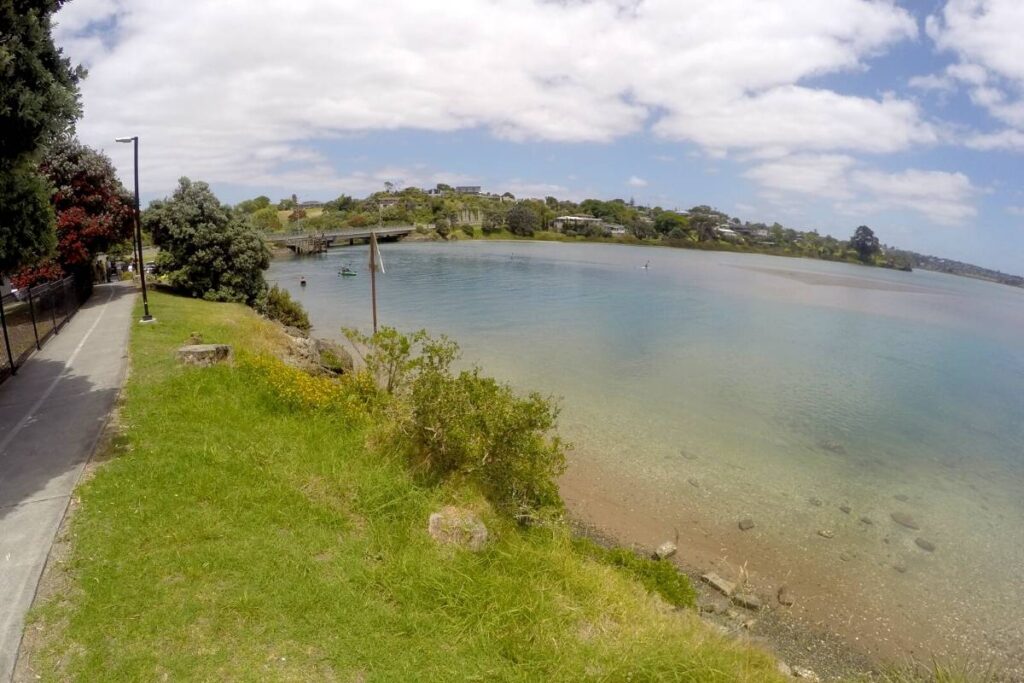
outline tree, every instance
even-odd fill
[[[269,197],[262,195],[249,200],[245,200],[237,204],[235,208],[240,211],[246,214],[252,214],[260,210],[270,207],[271,203]]]
[[[255,229],[265,232],[279,231],[283,230],[283,224],[276,208],[268,206],[252,213],[248,218]]]
[[[525,203],[517,203],[507,212],[506,221],[509,231],[516,235],[523,236],[532,236],[540,225],[540,217],[532,207]]]
[[[71,138],[62,138],[48,147],[40,170],[53,186],[52,204],[56,217],[58,244],[57,254],[52,262],[60,268],[49,268],[45,262],[28,271],[19,272],[19,281],[24,286],[30,286],[51,277],[55,273],[78,276],[91,282],[91,262],[95,255],[106,251],[114,245],[131,239],[133,226],[133,198],[122,185],[109,158]]]
[[[38,155],[43,145],[60,134],[69,132],[80,113],[77,86],[85,71],[73,67],[54,44],[51,35],[51,17],[64,4],[62,0],[0,0],[0,154],[0,272],[10,272],[23,265],[34,263],[51,252],[56,242],[47,185],[37,172]]]
[[[161,249],[157,263],[171,285],[189,294],[216,301],[233,301],[253,304],[267,288],[262,273],[269,265],[270,255],[258,233],[235,213],[219,202],[206,183],[182,178],[172,198],[153,202],[143,215],[143,224],[152,233],[154,243]]]
[[[684,216],[674,211],[662,211],[656,217],[654,221],[654,229],[659,233],[663,235],[668,235],[672,233],[678,234],[678,231],[688,231],[690,228],[689,220]]]
[[[879,241],[872,230],[867,225],[861,225],[856,230],[850,241],[850,245],[858,254],[862,261],[868,262],[874,255],[880,251],[880,246]]]

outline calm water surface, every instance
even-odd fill
[[[601,471],[631,510],[651,501],[649,516],[663,525],[689,524],[721,534],[722,553],[755,552],[752,543],[781,550],[763,570],[767,587],[783,572],[807,593],[807,617],[827,618],[829,600],[841,594],[850,630],[902,646],[1007,657],[1024,639],[1020,606],[1024,604],[1024,344],[1024,290],[926,272],[905,273],[822,262],[746,255],[587,244],[464,242],[383,244],[386,274],[377,278],[381,324],[448,334],[460,342],[466,359],[521,388],[537,389],[562,397],[562,431],[576,443],[573,469]],[[369,288],[365,246],[275,262],[268,277],[287,287],[310,312],[318,335],[337,337],[340,326],[370,327]],[[735,531],[735,520],[750,515],[758,524],[752,533]],[[913,516],[916,532],[891,521],[893,511]],[[343,279],[336,274],[347,263],[360,275]],[[934,544],[934,553],[915,545],[918,536]],[[835,532],[830,540],[816,534],[822,528]]]

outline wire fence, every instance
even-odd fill
[[[0,323],[3,346],[0,350],[0,383],[15,373],[33,352],[39,349],[52,336],[57,335],[89,294],[76,286],[75,279],[70,276],[59,281],[43,284],[3,296],[0,300]]]

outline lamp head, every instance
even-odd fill
[[[135,141],[138,138],[134,136],[130,137],[121,137],[115,138],[115,141],[121,143],[127,143]]]

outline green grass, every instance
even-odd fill
[[[30,654],[30,664],[45,680],[114,681],[163,680],[281,680],[400,681],[589,680],[776,681],[773,661],[762,653],[712,634],[689,609],[677,610],[667,603],[691,604],[690,585],[665,573],[665,566],[579,546],[563,529],[524,531],[489,512],[479,495],[453,487],[430,488],[416,482],[399,459],[366,445],[373,426],[357,416],[289,409],[240,367],[184,368],[176,364],[173,351],[195,331],[207,341],[232,343],[237,351],[266,352],[281,344],[276,330],[241,306],[211,303],[154,293],[150,299],[158,324],[134,327],[131,345],[132,371],[124,396],[123,431],[113,455],[79,491],[81,503],[71,523],[71,550],[63,588],[31,614],[42,639]],[[480,554],[436,548],[425,532],[429,513],[448,502],[480,509],[494,539]]]

